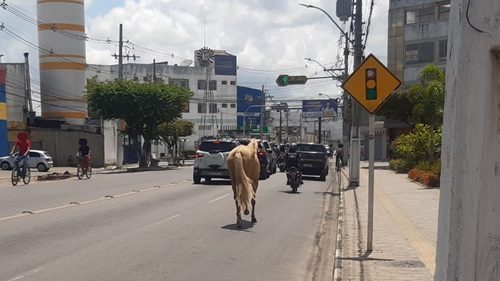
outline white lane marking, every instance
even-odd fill
[[[7,281],[15,281],[23,279],[29,276],[34,274],[39,271],[42,270],[42,267],[39,267],[24,274],[16,277],[9,280]]]
[[[145,228],[147,228],[162,224],[163,223],[170,221],[178,217],[181,217],[179,216],[181,215],[178,214],[174,215],[168,218],[157,222],[146,226]]]
[[[208,202],[208,204],[210,204],[220,200],[230,195],[230,193],[228,193],[224,195],[214,199]]]
[[[160,186],[159,185],[152,187],[139,190],[134,190],[130,192],[125,193],[116,195],[113,195],[113,197],[103,197],[82,202],[78,202],[78,204],[74,204],[70,203],[55,207],[32,211],[31,215],[32,214],[38,214],[57,210],[62,209],[74,207],[84,205],[98,202],[112,199],[117,198],[124,197],[138,193],[151,191],[160,189],[161,188],[169,187],[182,182],[176,182],[167,184]],[[14,219],[29,215],[28,213],[21,213],[23,214],[18,214],[10,216],[4,217],[0,217],[0,222],[12,219]]]

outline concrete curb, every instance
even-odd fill
[[[344,203],[344,197],[343,193],[342,180],[339,187],[339,207],[337,223],[337,233],[336,246],[335,257],[334,268],[333,281],[342,281],[342,251],[343,225]],[[348,177],[342,170],[341,172],[341,178],[344,177],[347,182]]]

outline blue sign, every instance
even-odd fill
[[[216,55],[214,56],[215,64],[214,62],[215,74],[218,75],[231,75],[235,76],[237,73],[237,69],[236,56],[231,55],[227,54],[228,55]]]
[[[331,117],[337,116],[337,101],[333,99],[323,100],[318,99],[314,100],[302,100],[302,114],[304,118],[308,118]]]
[[[261,90],[246,87],[238,86],[237,89],[237,124],[238,128],[242,128],[245,123],[247,127],[254,127],[260,125],[260,114],[262,105],[261,98]]]

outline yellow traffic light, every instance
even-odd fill
[[[374,68],[368,68],[365,70],[365,74],[366,94],[366,99],[369,100],[376,100],[377,98],[377,76],[376,69]]]

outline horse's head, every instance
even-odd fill
[[[256,139],[251,139],[249,144],[246,146],[248,147],[254,151],[256,154],[258,150],[258,143]]]

